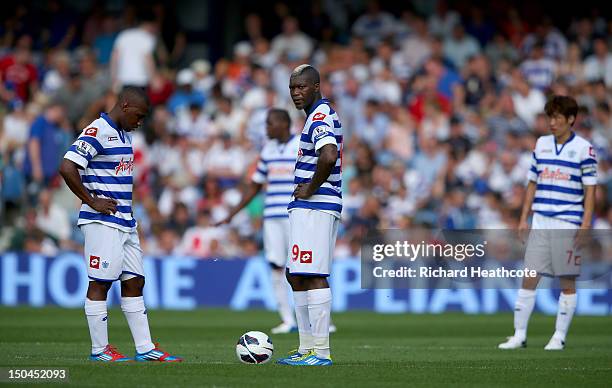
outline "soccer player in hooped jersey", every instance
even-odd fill
[[[133,360],[118,352],[108,341],[107,324],[107,293],[114,281],[121,280],[121,306],[131,331],[136,349],[135,361],[177,362],[183,359],[166,353],[152,342],[143,298],[144,276],[143,259],[132,211],[133,161],[133,150],[130,132],[140,126],[149,109],[147,97],[141,89],[134,87],[127,87],[119,94],[117,103],[108,114],[103,113],[84,130],[65,155],[60,168],[60,173],[73,193],[82,201],[78,222],[85,239],[84,250],[89,282],[85,304],[85,312],[92,342],[91,361],[116,362]]]
[[[287,210],[293,191],[293,173],[299,145],[299,136],[292,135],[290,131],[291,120],[287,111],[280,109],[270,109],[266,119],[267,133],[269,140],[262,149],[257,169],[253,175],[250,183],[243,194],[241,202],[231,210],[227,218],[218,224],[229,223],[234,216],[249,203],[266,183],[265,196],[265,206],[263,218],[264,244],[265,255],[272,268],[272,284],[282,322],[281,324],[271,330],[273,334],[288,333],[295,330],[295,320],[289,303],[288,296],[287,282],[285,278],[285,270],[289,249],[289,222]]]
[[[514,349],[526,346],[527,324],[535,303],[536,289],[541,275],[559,277],[562,290],[559,298],[555,332],[545,348],[547,350],[562,350],[565,345],[565,340],[576,306],[576,294],[575,279],[580,273],[580,247],[586,230],[590,229],[594,209],[597,161],[592,145],[588,141],[574,133],[571,128],[575,121],[578,110],[577,102],[572,98],[564,96],[555,96],[544,106],[552,134],[538,138],[533,155],[531,168],[527,175],[529,181],[519,227],[519,233],[524,234],[529,227],[527,221],[530,211],[533,211],[532,228],[529,234],[525,256],[525,266],[538,272],[538,277],[524,279],[515,304],[514,319],[515,334],[499,345],[499,349]]]
[[[330,353],[329,332],[332,295],[327,279],[330,273],[330,267],[342,208],[341,177],[342,128],[337,115],[327,99],[322,98],[320,91],[320,77],[318,71],[310,65],[304,64],[295,68],[291,75],[289,87],[291,97],[297,109],[305,111],[307,116],[300,138],[299,150],[294,172],[295,176],[293,198],[288,207],[290,224],[291,246],[287,267],[287,278],[293,290],[295,310],[299,336],[299,348],[288,356],[277,361],[281,364],[291,365],[324,366],[332,364]]]

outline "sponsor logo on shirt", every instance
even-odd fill
[[[117,175],[121,172],[128,171],[131,173],[133,171],[134,165],[133,159],[125,160],[125,162],[123,158],[121,160],[116,167],[115,170],[116,175]]]
[[[86,136],[90,136],[95,137],[97,136],[98,129],[94,127],[89,127],[91,128],[87,128],[84,132],[85,137]]]
[[[100,257],[91,255],[89,259],[89,264],[90,268],[95,269],[99,269],[100,265]]]
[[[111,141],[117,141],[118,139],[118,137],[116,136],[112,136],[108,137],[108,139],[109,143]]]
[[[301,251],[300,254],[300,263],[306,263],[304,264],[312,263],[312,251]]]
[[[552,171],[546,167],[539,176],[543,179],[564,180],[569,181],[571,178],[570,174],[565,173],[561,172],[559,168],[558,167],[556,171]]]
[[[313,116],[313,121],[321,121],[325,119],[326,115],[320,111]]]
[[[552,153],[552,149],[545,149],[540,152],[542,153]]]

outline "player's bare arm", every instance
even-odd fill
[[[63,159],[59,171],[71,191],[82,201],[97,211],[104,214],[114,214],[116,211],[117,201],[113,199],[100,198],[96,196],[92,196],[82,183],[78,170],[77,164],[72,161],[67,159]]]
[[[313,195],[316,191],[329,177],[336,163],[338,155],[338,147],[334,144],[325,144],[320,150],[319,158],[318,159],[316,169],[311,181],[307,183],[298,184],[292,195],[297,199],[305,199]]]
[[[595,201],[596,185],[584,185],[584,211],[583,220],[581,225],[581,229],[590,229],[591,227],[594,210]]]
[[[526,236],[526,234],[529,228],[528,221],[536,191],[536,182],[530,181],[527,187],[523,206],[520,219],[518,228],[519,236],[524,243]]]
[[[236,214],[242,210],[245,206],[249,204],[254,197],[260,192],[263,185],[252,181],[241,191],[241,199],[240,203],[230,210],[229,214],[226,218],[219,222],[214,225],[219,227],[220,225],[229,223]]]
[[[583,185],[584,193],[584,213],[582,223],[579,230],[577,232],[575,239],[575,244],[578,248],[586,246],[588,244],[589,238],[588,230],[591,228],[595,201],[596,185]]]

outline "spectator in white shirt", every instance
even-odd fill
[[[532,126],[538,113],[542,112],[543,109],[546,102],[544,94],[540,90],[530,87],[529,83],[525,80],[520,71],[517,70],[513,73],[512,82],[513,93],[512,98],[517,116],[527,123],[528,126]]]
[[[157,24],[153,21],[152,15],[145,15],[142,19],[141,24],[136,28],[127,29],[121,32],[117,37],[114,44],[111,60],[111,74],[114,90],[118,90],[123,87],[130,86],[146,87],[155,71],[155,63],[153,57],[156,41]]]
[[[401,45],[401,51],[405,62],[409,67],[410,69],[414,69],[421,65],[424,60],[430,56],[431,52],[431,39],[428,33],[426,21],[421,16],[415,16],[411,24],[412,32],[413,32],[408,38],[404,39]]]
[[[477,40],[471,36],[465,33],[464,27],[460,24],[457,24],[453,29],[452,36],[445,40],[443,49],[445,57],[452,61],[457,68],[461,69],[467,60],[480,52],[480,46]]]
[[[271,49],[278,58],[285,56],[291,61],[298,61],[307,59],[311,55],[313,48],[313,42],[306,34],[299,30],[298,20],[294,17],[287,17],[283,20],[282,33],[273,38],[271,45]]]
[[[227,234],[223,228],[212,226],[210,211],[207,209],[201,209],[198,212],[196,225],[187,229],[177,249],[178,254],[191,256],[202,259],[215,258],[211,256],[219,253],[219,246],[226,238]]]
[[[231,181],[238,179],[244,171],[246,165],[246,161],[249,155],[245,153],[245,150],[233,143],[230,133],[224,132],[208,151],[205,160],[205,164],[208,175]]]
[[[44,232],[48,235],[61,242],[64,242],[69,239],[71,230],[70,222],[67,211],[55,202],[52,201],[52,192],[47,189],[43,189],[39,195],[38,202],[38,209],[36,219],[36,225]]]
[[[612,53],[609,52],[607,42],[602,38],[598,38],[594,40],[594,54],[590,56],[585,60],[584,73],[585,78],[589,81],[602,80],[604,81],[607,87],[612,87]]]

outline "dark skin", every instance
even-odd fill
[[[115,199],[103,198],[90,194],[81,181],[77,164],[67,159],[63,159],[59,171],[61,175],[72,192],[84,203],[101,213],[109,215],[116,213],[116,207],[118,203]],[[133,96],[128,95],[114,106],[108,115],[116,124],[126,132],[130,132],[141,126],[143,121],[147,114],[149,107],[143,99]],[[145,280],[140,277],[135,277],[121,282],[121,295],[124,297],[138,297],[143,295],[143,291]],[[93,301],[105,301],[112,282],[90,281],[87,292],[87,298]]]
[[[281,143],[287,143],[291,137],[289,123],[284,120],[275,114],[268,114],[266,121],[266,129],[268,138],[276,140]],[[229,223],[233,217],[249,203],[259,193],[263,186],[264,185],[251,181],[241,194],[242,199],[240,203],[232,209],[227,217],[223,220],[214,226],[218,226]],[[273,267],[273,270],[282,273],[283,269],[281,268]]]
[[[273,114],[268,114],[266,121],[266,129],[268,138],[276,140],[280,143],[287,143],[291,137],[289,123],[287,122],[277,115]],[[218,226],[229,223],[233,217],[249,203],[259,193],[263,186],[264,185],[251,181],[242,193],[242,199],[240,203],[232,209],[226,218],[215,225]]]
[[[338,149],[336,145],[328,144],[322,147],[319,151],[318,159],[316,169],[310,182],[298,184],[294,191],[293,196],[297,199],[306,199],[313,195],[317,190],[329,177],[335,164],[338,156]],[[306,74],[291,76],[289,88],[291,97],[297,109],[303,109],[307,114],[316,102],[322,98],[320,91],[320,83],[316,80]],[[329,288],[327,278],[322,276],[307,276],[291,275],[287,268],[286,273],[287,279],[291,286],[293,291],[305,291],[314,289]]]

